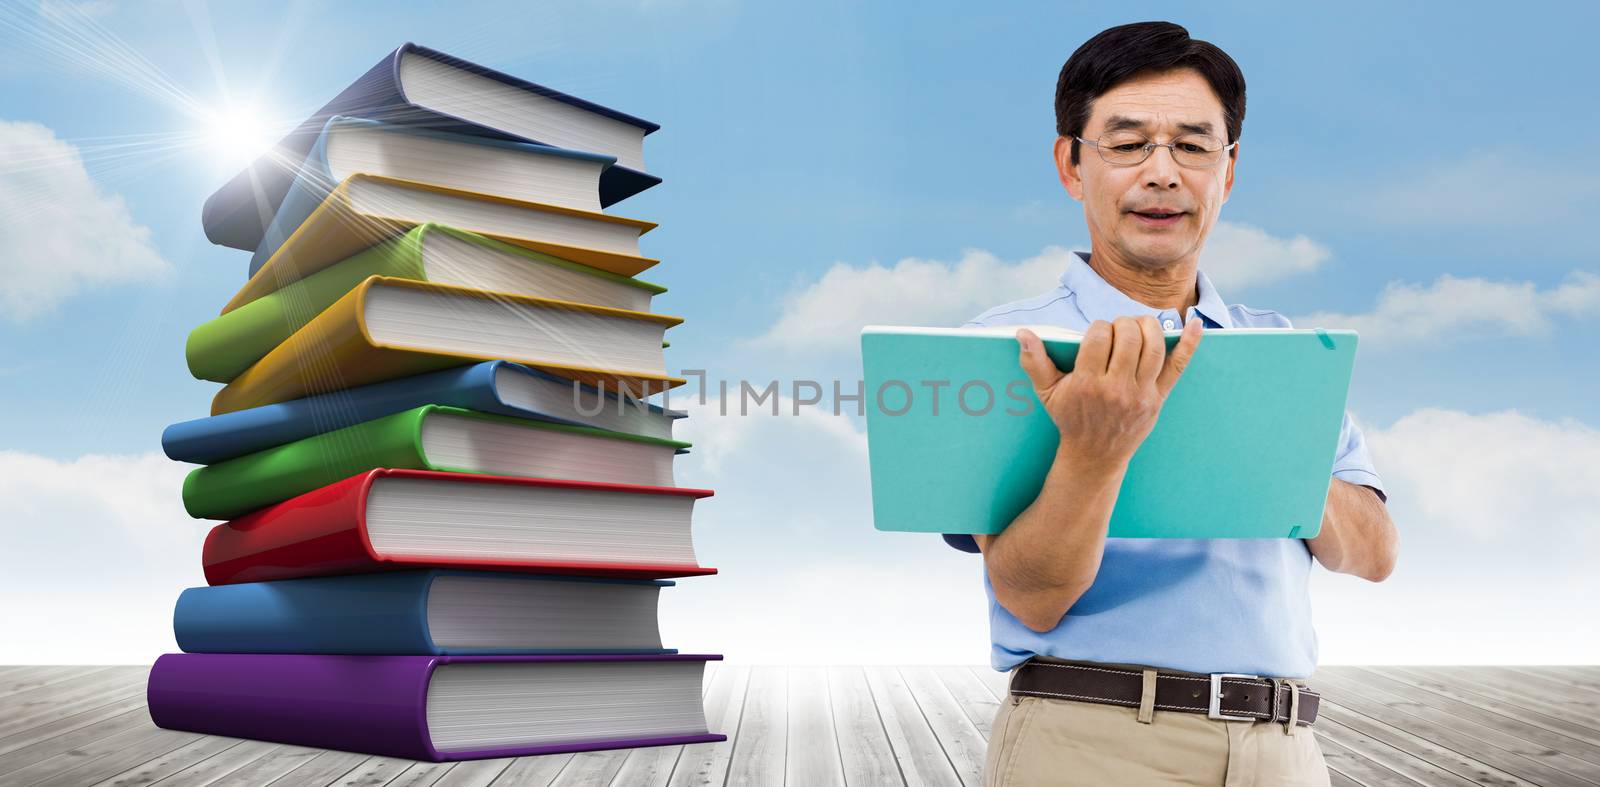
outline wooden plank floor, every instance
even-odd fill
[[[162,785],[392,785],[396,787],[476,787],[512,785],[926,785],[976,787],[992,720],[1004,691],[1005,676],[984,667],[754,667],[711,663],[704,697],[711,729],[730,735],[723,743],[453,763],[428,763],[164,730],[152,726],[143,701],[146,667],[0,666],[0,785]],[[1310,682],[1327,696],[1315,730],[1338,785],[1600,785],[1600,667],[1452,667],[1326,667]]]

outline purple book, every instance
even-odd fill
[[[164,728],[431,761],[508,757],[589,750],[722,741],[727,736],[708,732],[702,701],[704,663],[722,656],[694,654],[473,656],[242,654],[165,654],[152,667],[146,696],[153,723]]]

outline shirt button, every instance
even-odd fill
[[[1174,321],[1170,319],[1167,319],[1162,322],[1164,329],[1169,330],[1174,329]]]

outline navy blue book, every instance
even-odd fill
[[[521,143],[342,116],[331,117],[317,136],[252,257],[248,271],[252,277],[344,179],[356,174],[374,175],[519,201],[589,212],[600,211],[599,186],[604,171],[615,163],[615,157],[530,143]]]
[[[609,206],[661,182],[645,171],[642,155],[644,137],[660,128],[657,124],[433,50],[407,42],[391,53],[205,201],[202,220],[206,235],[213,243],[249,251],[259,248],[267,227],[288,193],[300,162],[306,158],[328,120],[338,114],[446,132],[592,152],[618,160],[601,175],[599,195],[601,206]]]
[[[190,588],[181,593],[174,612],[174,629],[179,648],[188,653],[400,654],[417,655],[524,653],[675,653],[662,647],[658,623],[659,591],[673,581],[558,577],[486,571],[428,569],[273,581]]]
[[[495,360],[168,425],[162,434],[163,451],[174,460],[199,464],[211,464],[429,404],[452,406],[487,413],[586,426],[670,441],[673,422],[686,414],[633,398],[620,398],[615,391],[601,392],[589,386],[506,361]]]

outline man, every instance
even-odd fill
[[[1111,28],[1085,42],[1062,67],[1057,88],[1055,163],[1066,192],[1083,203],[1092,251],[1073,257],[1056,290],[988,310],[968,326],[1051,324],[1086,331],[1072,373],[1058,371],[1033,332],[1019,329],[1020,362],[1060,433],[1058,450],[1038,498],[997,536],[945,536],[954,547],[983,554],[995,668],[1012,671],[1011,692],[993,723],[984,777],[986,784],[1062,784],[1327,785],[1330,779],[1311,728],[1320,695],[1300,681],[1316,669],[1316,648],[1307,583],[1312,557],[1330,570],[1382,582],[1395,566],[1398,538],[1360,431],[1345,417],[1321,529],[1316,539],[1107,539],[1107,527],[1129,459],[1154,426],[1164,400],[1202,339],[1202,329],[1290,326],[1278,313],[1226,304],[1196,263],[1233,184],[1246,101],[1244,77],[1228,54],[1171,23],[1143,23]],[[1166,353],[1162,330],[1184,327],[1174,351]],[[1194,462],[1229,462],[1195,445]],[[1219,677],[1215,673],[1243,673],[1257,678]]]

